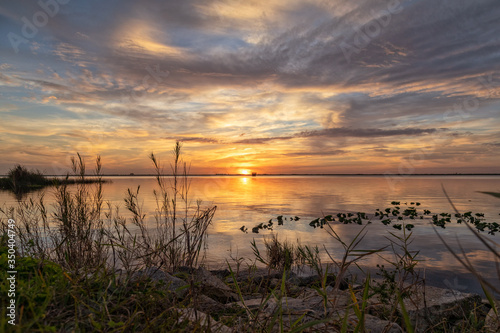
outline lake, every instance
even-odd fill
[[[336,257],[342,256],[342,247],[332,239],[324,229],[313,228],[308,224],[313,219],[340,212],[357,212],[374,213],[377,208],[382,210],[391,206],[391,201],[400,201],[404,210],[404,203],[419,202],[418,211],[429,210],[433,213],[454,213],[441,187],[446,189],[449,196],[460,212],[483,213],[487,222],[499,222],[500,200],[479,191],[500,192],[500,176],[458,176],[412,176],[395,179],[382,176],[259,176],[255,177],[233,176],[193,176],[190,194],[194,204],[198,198],[203,201],[203,205],[218,205],[208,239],[207,263],[211,269],[224,267],[226,258],[244,258],[248,261],[253,258],[250,242],[255,238],[261,248],[264,237],[269,237],[273,231],[281,240],[325,247]],[[475,280],[453,257],[446,249],[436,234],[428,219],[407,221],[414,224],[412,249],[421,251],[417,257],[429,283],[441,287],[451,287],[464,291],[480,292],[480,286]],[[155,202],[153,191],[157,186],[154,177],[104,177],[112,181],[103,185],[105,199],[121,207],[121,214],[127,216],[123,200],[128,188],[135,189],[140,185],[140,200],[149,222],[154,221]],[[462,224],[451,223],[446,229],[435,229],[457,250],[457,240],[464,247],[470,259],[481,274],[493,280],[496,276],[494,258],[469,230]],[[389,244],[389,231],[402,235],[402,231],[383,225],[377,217],[366,228],[367,234],[360,245],[360,249],[375,249]],[[334,221],[335,231],[346,241],[350,241],[363,227],[353,224],[344,225]],[[274,231],[263,230],[257,234],[251,232],[252,227],[274,218]],[[374,266],[382,261],[379,257],[372,256],[362,261],[362,266],[375,272]],[[0,202],[10,206],[16,203],[14,196],[3,190],[0,194]],[[285,220],[282,226],[276,226],[277,215],[300,217],[298,221]],[[48,204],[53,200],[52,189],[45,189],[45,199]],[[483,232],[486,237],[498,243],[500,239],[500,233],[493,236]],[[249,229],[247,234],[240,230],[242,225]],[[391,258],[391,252],[385,251],[384,257]],[[323,259],[328,259],[323,250]]]

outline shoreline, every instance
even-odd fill
[[[500,173],[421,173],[409,174],[387,173],[382,174],[378,173],[362,174],[358,173],[352,174],[346,174],[342,173],[338,174],[335,173],[331,174],[310,174],[306,173],[274,174],[269,174],[263,173],[255,176],[251,175],[233,174],[190,174],[189,177],[250,177],[254,178],[263,177],[285,177],[289,176],[320,177],[403,177],[436,176],[500,176]],[[103,174],[99,177],[157,177],[157,174]],[[67,175],[57,175],[49,174],[44,177],[66,177]],[[161,174],[162,177],[168,177],[173,176],[170,174]],[[70,178],[82,177],[79,175],[69,175]],[[89,175],[85,175],[85,177],[94,177],[96,176],[91,174]],[[4,178],[8,175],[0,175],[1,178]]]

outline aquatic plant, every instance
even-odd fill
[[[270,238],[264,238],[264,244],[266,252],[266,256],[262,256],[254,240],[251,243],[252,249],[257,261],[262,263],[271,269],[277,269],[280,271],[286,270],[290,270],[292,266],[297,259],[297,247],[291,243],[287,241],[280,241],[277,234],[273,234]]]
[[[394,258],[391,260],[386,257],[380,256],[381,260],[389,264],[389,269],[382,264],[376,264],[379,271],[375,273],[383,279],[379,281],[374,280],[371,289],[380,296],[381,301],[391,305],[395,312],[398,299],[395,297],[397,292],[400,298],[404,299],[410,297],[416,284],[421,284],[423,280],[416,268],[419,261],[417,258],[420,251],[411,249],[411,245],[413,241],[412,234],[405,225],[402,235],[389,231],[390,237],[385,237],[390,243],[391,250]]]
[[[372,223],[377,218],[383,225],[392,225],[393,229],[402,230],[404,228],[409,231],[415,228],[415,224],[407,222],[407,220],[429,220],[434,225],[445,229],[448,224],[454,222],[458,224],[465,223],[473,226],[479,231],[484,231],[492,235],[500,231],[500,224],[496,222],[486,222],[483,213],[474,213],[470,211],[462,214],[458,213],[453,215],[449,213],[432,214],[430,210],[415,208],[422,205],[418,202],[410,202],[408,207],[408,202],[392,201],[390,205],[394,206],[383,209],[376,209],[374,213],[370,214],[362,212],[341,212],[334,214],[330,214],[310,221],[309,225],[314,228],[323,229],[326,224],[336,222],[343,224],[356,224],[360,225]],[[260,233],[258,231],[273,230],[275,225],[272,218],[266,223],[261,223],[255,226],[251,229],[253,233]],[[276,226],[281,226],[285,222],[298,221],[300,218],[296,216],[288,219],[280,215],[276,218],[277,222]],[[240,230],[247,232],[249,228],[242,226]]]

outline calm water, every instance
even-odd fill
[[[270,237],[271,231],[264,231],[258,234],[246,234],[239,230],[244,224],[249,229],[279,215],[301,217],[299,221],[285,221],[284,225],[274,229],[281,240],[298,241],[303,244],[324,246],[336,256],[342,255],[341,248],[324,230],[310,228],[309,223],[312,219],[339,212],[360,212],[373,213],[376,208],[384,209],[391,206],[390,201],[421,202],[420,210],[427,209],[434,213],[453,212],[442,190],[443,185],[458,209],[463,212],[468,211],[484,213],[488,222],[499,222],[500,200],[477,191],[500,192],[500,176],[414,176],[395,181],[379,176],[271,176],[241,177],[224,176],[220,177],[192,177],[191,200],[202,199],[204,205],[218,205],[212,227],[209,231],[207,257],[210,268],[221,268],[227,258],[253,258],[250,243],[254,237],[261,246],[263,237]],[[418,265],[426,269],[426,277],[432,284],[443,287],[449,286],[466,291],[479,291],[480,287],[444,247],[427,220],[415,220],[413,249],[420,250],[419,259],[424,261]],[[153,192],[156,186],[154,177],[110,177],[111,183],[104,184],[104,198],[121,207],[121,212],[126,216],[123,199],[128,188],[134,189],[140,186],[140,195],[144,210],[150,222],[154,221],[155,202]],[[470,259],[481,273],[488,277],[495,277],[495,265],[492,256],[463,225],[452,224],[445,229],[437,230],[457,249],[457,239],[466,250]],[[376,219],[366,229],[368,233],[361,245],[361,249],[375,249],[390,243],[386,238],[391,231],[403,234],[390,226],[384,226]],[[335,230],[344,240],[351,240],[360,230],[360,225],[336,225]],[[0,203],[15,204],[15,198],[7,192],[0,192]],[[373,256],[362,263],[369,270],[382,260]],[[52,190],[48,189],[45,194],[46,202],[53,200]],[[499,243],[500,239],[500,234],[486,237]],[[388,251],[385,256],[391,257]]]

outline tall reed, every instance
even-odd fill
[[[43,194],[36,201],[32,198],[19,202],[17,208],[2,208],[3,216],[16,219],[17,234],[20,241],[19,251],[22,256],[30,255],[35,258],[52,260],[74,273],[81,275],[95,272],[101,268],[112,269],[122,268],[130,272],[153,266],[170,270],[183,266],[194,267],[200,262],[206,241],[208,227],[211,223],[217,206],[202,208],[200,200],[192,204],[189,197],[190,184],[188,164],[183,161],[181,154],[182,143],[177,142],[173,150],[172,176],[165,176],[159,160],[153,153],[150,157],[156,170],[156,181],[158,189],[154,190],[156,201],[156,210],[154,216],[156,224],[150,225],[148,218],[143,212],[139,193],[140,187],[135,190],[129,189],[124,200],[127,209],[131,214],[131,218],[127,219],[120,215],[119,208],[105,202],[103,198],[101,157],[97,157],[93,177],[96,182],[88,182],[85,161],[79,153],[72,161],[72,171],[78,182],[73,186],[64,181],[55,188],[55,202],[50,213],[46,207]],[[2,220],[2,228],[6,225]]]
[[[159,189],[154,191],[156,206],[155,218],[156,226],[154,245],[157,249],[162,249],[158,253],[160,261],[170,270],[183,266],[193,267],[197,264],[203,251],[207,235],[207,230],[215,214],[216,206],[205,208],[201,208],[201,200],[192,205],[189,195],[191,182],[188,176],[190,167],[183,160],[181,154],[182,144],[177,141],[172,152],[174,162],[170,164],[172,175],[168,178],[164,176],[163,169],[157,157],[152,153],[150,157],[156,170],[156,179]]]

